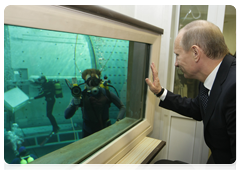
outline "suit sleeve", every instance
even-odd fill
[[[193,99],[184,97],[182,97],[169,91],[168,90],[167,95],[164,101],[160,101],[159,106],[169,110],[171,110],[180,114],[184,116],[190,117],[198,121],[200,121],[202,120],[201,111],[200,113],[199,99],[197,95],[197,97]]]
[[[227,128],[227,132],[230,138],[230,145],[232,156],[230,163],[234,163],[236,159],[236,84],[235,84],[230,88],[228,90],[230,95],[225,96],[225,102],[223,103],[226,103],[225,117]]]
[[[44,97],[45,95],[44,91],[43,93],[42,91],[39,95],[34,97],[34,99],[38,99]]]

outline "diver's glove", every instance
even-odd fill
[[[75,105],[79,105],[80,103],[80,97],[76,98],[78,97],[74,97],[73,100],[73,104]]]

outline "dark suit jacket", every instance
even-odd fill
[[[221,163],[226,164],[235,162],[236,156],[236,59],[230,55],[226,55],[221,64],[218,71],[209,97],[208,104],[206,109],[206,113],[204,113],[203,108],[198,95],[195,99],[185,98],[168,91],[167,95],[164,101],[160,101],[159,106],[160,106],[178,113],[185,116],[190,117],[198,121],[203,121],[204,125],[204,135],[205,141],[207,145],[211,150],[213,158],[215,163]],[[199,90],[203,87],[203,83],[200,83]]]

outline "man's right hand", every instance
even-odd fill
[[[153,82],[150,81],[149,78],[146,78],[145,80],[148,85],[150,89],[154,94],[158,94],[162,89],[158,76],[158,72],[156,68],[154,63],[152,63],[151,66],[151,68],[153,76]]]

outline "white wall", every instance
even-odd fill
[[[135,18],[134,15],[135,17],[135,7],[137,6],[133,5],[101,5],[102,7],[107,8],[116,12],[126,15],[130,17]]]

